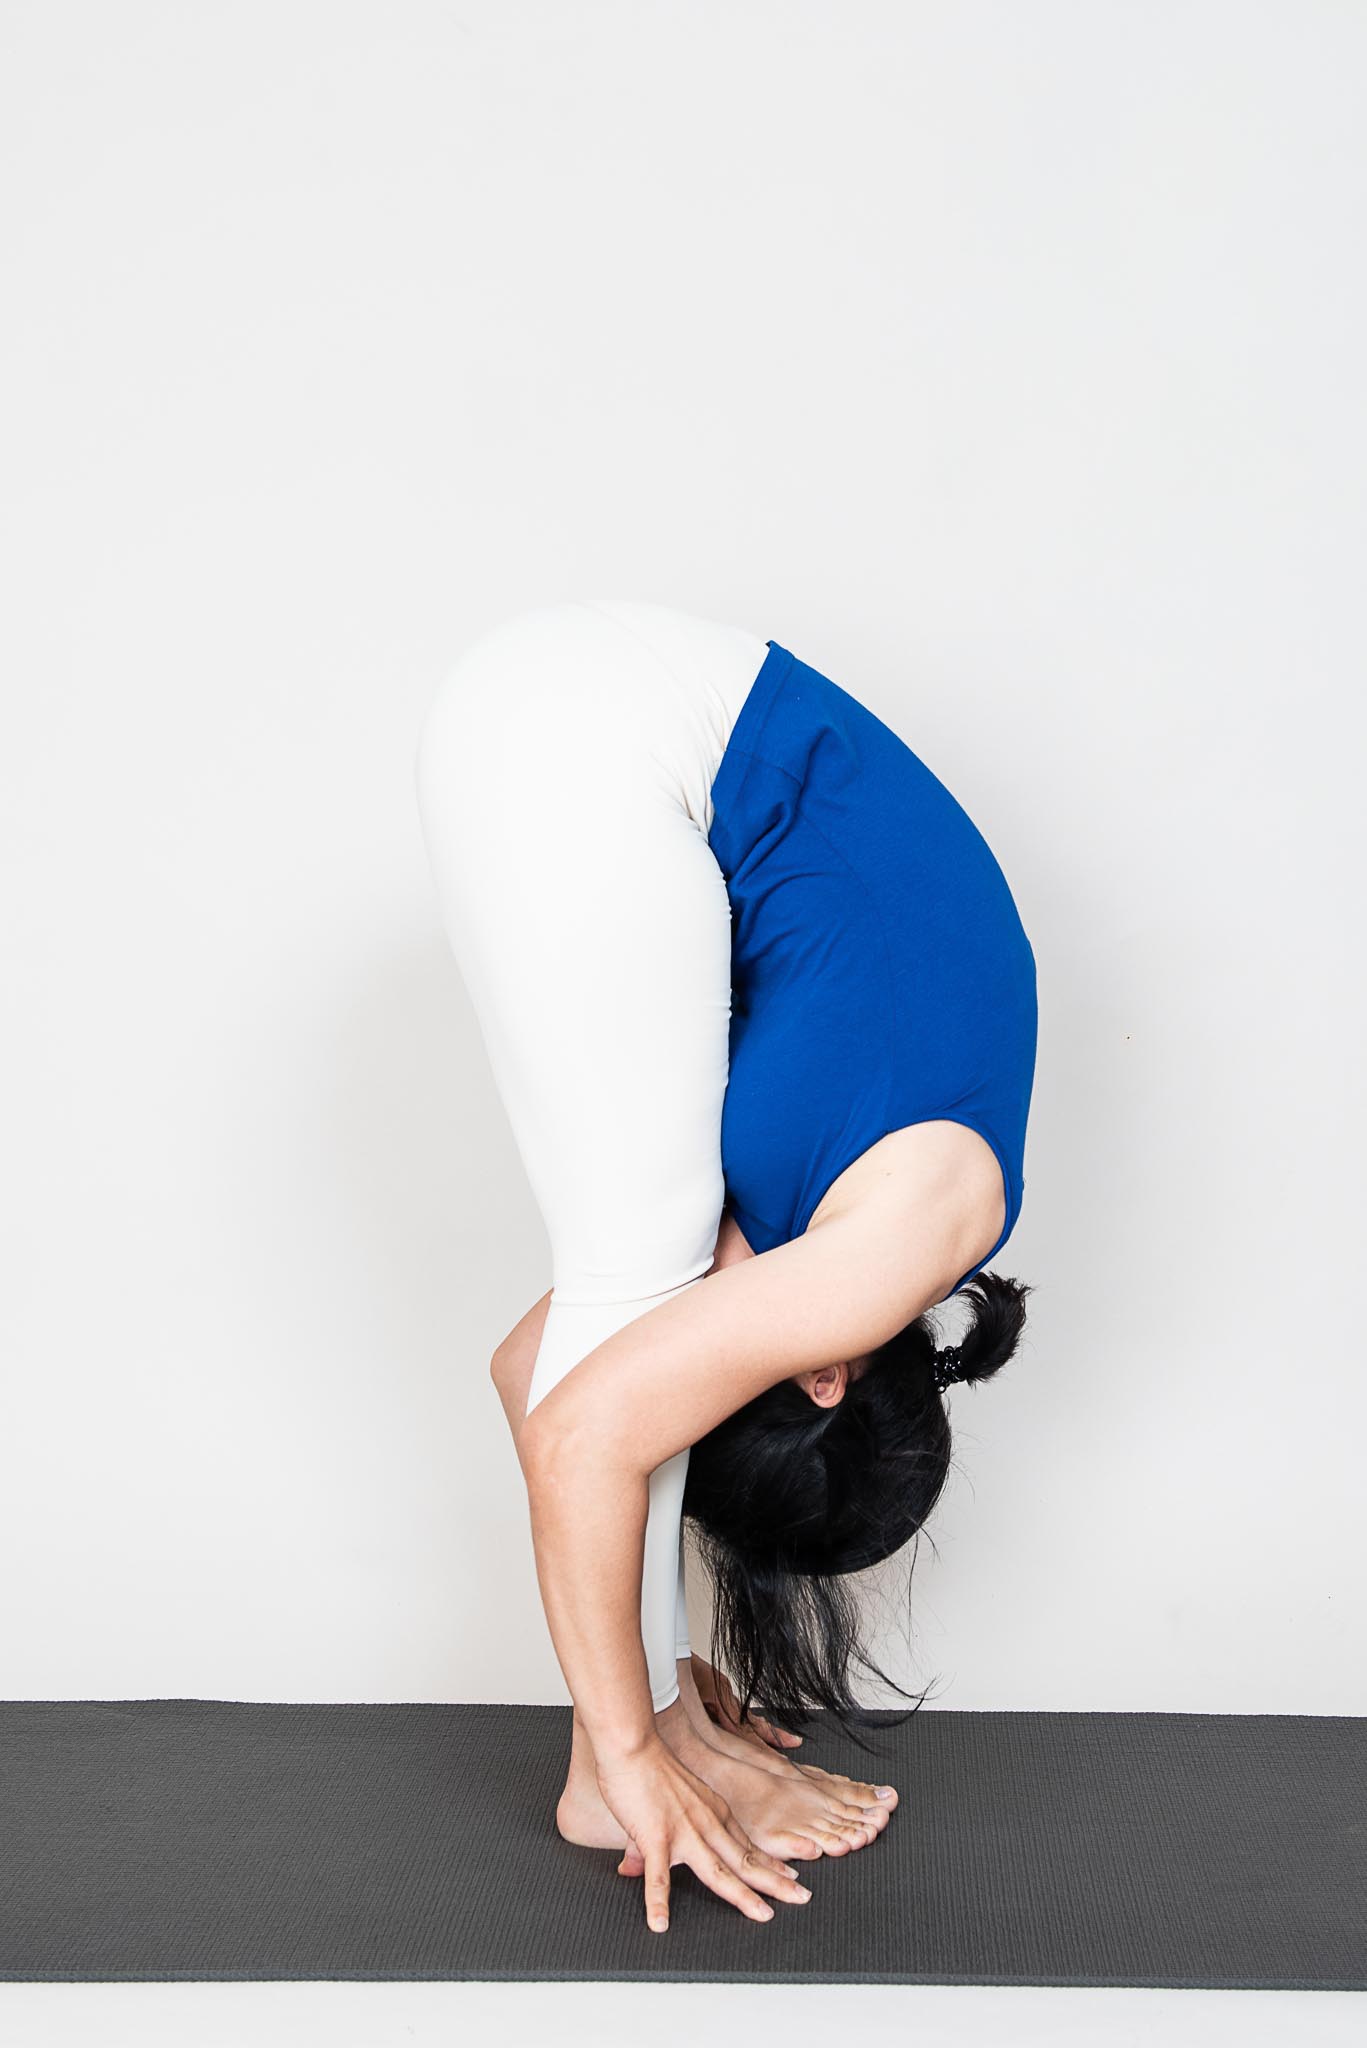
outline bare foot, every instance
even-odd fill
[[[789,1859],[812,1860],[823,1855],[842,1855],[871,1843],[887,1824],[897,1794],[881,1800],[875,1788],[813,1766],[802,1766],[710,1722],[682,1661],[680,1698],[656,1718],[657,1730],[683,1762],[720,1793],[758,1847]],[[618,1871],[625,1876],[641,1875],[644,1867],[639,1852],[604,1801],[599,1788],[591,1743],[576,1711],[573,1717],[572,1752],[567,1780],[556,1808],[556,1826],[563,1839],[578,1845],[625,1852]]]
[[[682,1716],[664,1735],[677,1757],[725,1798],[739,1824],[760,1848],[787,1859],[811,1860],[822,1855],[841,1856],[871,1843],[888,1821],[886,1809],[876,1814],[838,1797],[800,1771],[777,1775],[743,1758],[720,1751]]]
[[[738,1699],[729,1679],[696,1653],[691,1653],[687,1660],[693,1685],[710,1721],[734,1734],[741,1735],[763,1747],[783,1751],[801,1746],[804,1740],[801,1735],[778,1727],[753,1711],[742,1718]],[[684,1677],[681,1667],[681,1685]]]
[[[572,1749],[567,1779],[556,1808],[556,1826],[563,1839],[578,1845],[626,1852],[619,1870],[624,1875],[643,1875],[644,1864],[639,1851],[602,1797],[591,1741],[576,1709],[572,1718]],[[683,1701],[678,1698],[669,1708],[655,1715],[656,1732],[679,1754],[678,1743],[690,1733]]]
[[[556,1828],[565,1840],[579,1845],[597,1848],[624,1850],[632,1847],[624,1830],[604,1801],[598,1786],[592,1745],[575,1709],[572,1722],[572,1752],[566,1783],[556,1808]]]
[[[583,1846],[623,1851],[629,1846],[627,1835],[603,1800],[594,1776],[591,1772],[586,1780],[582,1774],[572,1775],[560,1797],[556,1810],[557,1830],[565,1840]]]
[[[823,1855],[843,1855],[872,1841],[887,1819],[886,1812],[878,1818],[840,1800],[798,1772],[788,1781],[715,1749],[692,1729],[681,1699],[656,1717],[656,1729],[678,1757],[725,1799],[742,1827],[759,1848],[788,1859],[813,1860]],[[563,1839],[579,1845],[624,1852],[618,1872],[626,1876],[643,1875],[643,1859],[601,1796],[590,1743],[575,1714],[570,1770],[556,1810],[556,1826]]]
[[[899,1799],[894,1787],[864,1783],[779,1754],[761,1738],[719,1726],[709,1715],[689,1672],[680,1661],[680,1694],[693,1731],[726,1755],[784,1778],[805,1776],[841,1804],[868,1810],[868,1816],[881,1830]]]

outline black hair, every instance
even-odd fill
[[[938,1334],[929,1309],[877,1350],[834,1407],[820,1408],[793,1379],[782,1381],[736,1411],[691,1448],[683,1506],[713,1584],[712,1663],[730,1676],[744,1715],[753,1707],[791,1730],[807,1726],[814,1708],[829,1711],[858,1742],[857,1728],[888,1725],[900,1717],[858,1705],[851,1688],[851,1666],[861,1667],[905,1699],[913,1698],[873,1661],[861,1636],[859,1606],[849,1577],[894,1555],[920,1530],[940,1496],[950,1471],[952,1434],[934,1372]],[[1028,1284],[982,1272],[960,1290],[973,1318],[958,1344],[957,1378],[981,1384],[1012,1357],[1023,1331]]]

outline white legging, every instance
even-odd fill
[[[487,1054],[551,1242],[553,1289],[528,1398],[529,1411],[595,1346],[710,1270],[724,1203],[720,1134],[731,1017],[731,905],[710,845],[712,783],[737,716],[768,651],[761,636],[651,604],[596,600],[545,605],[493,628],[465,651],[438,689],[422,723],[416,763],[419,810],[444,922],[479,1022]],[[690,1654],[680,1527],[687,1449],[651,1474],[642,1588],[641,1629],[656,1711],[679,1695],[675,1660]]]

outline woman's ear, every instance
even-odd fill
[[[835,1364],[795,1375],[795,1379],[816,1405],[825,1408],[834,1407],[843,1398],[849,1377],[847,1362],[841,1361]]]

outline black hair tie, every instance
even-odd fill
[[[935,1350],[933,1361],[933,1374],[936,1387],[941,1393],[948,1385],[964,1380],[961,1346],[951,1345]]]

